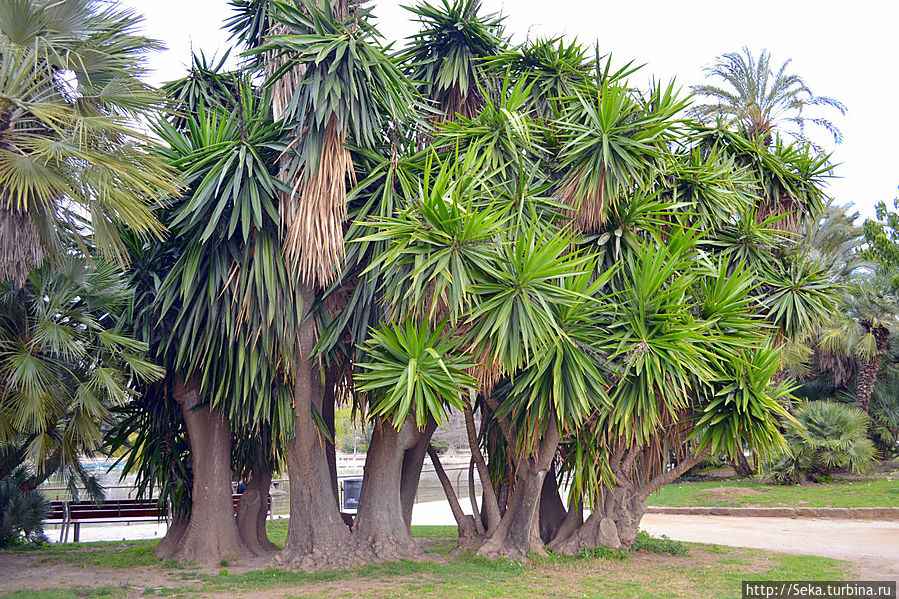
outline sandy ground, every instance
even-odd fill
[[[677,540],[756,548],[790,553],[828,557],[849,561],[854,565],[859,580],[899,580],[899,521],[868,521],[754,517],[697,516],[657,514],[646,514],[640,526],[654,536],[666,535]]]
[[[655,536],[665,535],[676,540],[755,548],[796,554],[815,555],[845,560],[853,563],[858,578],[872,580],[899,579],[899,522],[840,520],[669,515],[665,514],[646,514],[640,526]],[[126,539],[161,538],[165,533],[165,525],[148,524],[104,525],[82,526],[81,541],[114,541]],[[413,525],[454,525],[454,520],[447,501],[435,501],[417,504],[413,511]],[[465,513],[471,513],[470,501],[461,502]],[[54,541],[58,539],[58,532],[47,530],[48,537]]]

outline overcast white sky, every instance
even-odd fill
[[[801,75],[816,94],[836,97],[849,108],[846,117],[830,113],[844,134],[844,142],[836,147],[822,135],[819,142],[833,152],[833,161],[840,163],[828,192],[841,203],[853,203],[863,216],[872,215],[875,203],[882,200],[889,204],[899,193],[899,121],[894,112],[899,95],[896,24],[899,20],[899,4],[890,1],[758,0],[749,3],[724,0],[663,0],[620,2],[572,0],[484,0],[485,10],[506,14],[507,31],[520,41],[525,36],[566,34],[591,45],[597,39],[602,53],[612,53],[614,59],[647,64],[640,77],[674,78],[684,87],[703,81],[702,69],[724,52],[736,51],[746,44],[755,52],[767,47],[776,66],[792,57],[792,71]],[[146,16],[145,34],[163,40],[169,49],[152,57],[154,83],[180,77],[189,58],[191,46],[210,55],[223,52],[228,45],[220,24],[229,15],[228,0],[122,0]],[[373,0],[379,28],[387,39],[400,39],[417,29],[397,0]]]

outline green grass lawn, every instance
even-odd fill
[[[648,501],[648,505],[657,506],[736,507],[837,507],[841,508],[862,507],[899,507],[899,476],[884,478],[872,478],[849,481],[839,480],[829,483],[800,486],[770,485],[752,481],[732,480],[709,482],[693,482],[667,485],[651,496]]]
[[[635,552],[596,551],[577,557],[554,556],[533,558],[526,564],[487,560],[466,552],[451,552],[455,547],[455,527],[412,527],[416,536],[430,539],[426,546],[431,559],[421,562],[403,561],[312,573],[265,569],[233,574],[227,567],[215,570],[159,564],[150,568],[154,585],[123,581],[133,562],[144,564],[157,541],[140,541],[128,543],[86,543],[14,552],[19,557],[38,560],[62,561],[109,569],[108,584],[89,586],[75,584],[58,589],[16,591],[0,597],[14,599],[116,599],[129,596],[190,597],[231,597],[255,592],[267,597],[433,597],[523,597],[565,596],[622,598],[627,597],[701,597],[738,595],[741,579],[840,580],[849,577],[847,563],[825,558],[787,555],[758,550],[697,544],[683,544],[641,535]],[[271,538],[284,542],[287,520],[269,523]]]

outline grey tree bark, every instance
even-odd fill
[[[511,491],[506,511],[499,524],[479,550],[478,555],[491,558],[524,559],[528,551],[543,552],[543,545],[539,542],[538,513],[541,493],[545,476],[549,470],[561,439],[554,419],[552,419],[536,451],[519,462],[516,469],[515,482]]]
[[[295,419],[295,435],[288,448],[287,459],[290,488],[290,517],[287,540],[281,553],[274,558],[274,563],[295,569],[312,570],[351,566],[363,560],[355,553],[349,528],[342,518],[334,497],[331,474],[327,460],[325,439],[321,435],[313,418],[313,406],[321,411],[324,391],[316,364],[309,357],[315,342],[314,320],[307,316],[301,324],[298,331],[300,352],[295,373],[294,401]],[[302,291],[303,306],[312,306],[315,292],[304,284]]]
[[[201,401],[199,381],[192,379],[186,382],[177,376],[172,394],[180,406],[188,434],[193,472],[192,507],[187,525],[180,538],[164,545],[163,559],[174,558],[182,562],[215,563],[225,559],[237,559],[252,554],[240,538],[233,512],[230,461],[231,457],[230,428],[224,415]]]
[[[281,549],[269,539],[266,530],[269,496],[272,478],[271,466],[263,460],[257,460],[253,467],[250,479],[238,505],[237,522],[239,533],[245,545],[257,556],[279,551]]]
[[[572,555],[578,554],[585,548],[603,546],[615,549],[630,548],[636,539],[640,522],[646,510],[646,500],[649,495],[664,485],[672,482],[708,456],[711,450],[707,449],[681,460],[676,467],[640,483],[636,482],[637,477],[632,476],[642,450],[635,448],[624,449],[618,446],[609,461],[616,480],[616,486],[599,497],[594,504],[592,514],[581,524],[564,536],[559,533],[549,546],[554,552]]]
[[[404,454],[417,443],[420,432],[415,428],[414,420],[410,417],[398,431],[388,422],[382,420],[376,423],[366,460],[362,487],[359,500],[359,510],[353,526],[353,533],[361,548],[371,550],[371,560],[419,558],[424,554],[412,538],[410,529],[404,517],[400,493]]]

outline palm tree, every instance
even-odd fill
[[[276,124],[251,112],[205,106],[209,90],[188,90],[182,98],[204,98],[187,126],[161,125],[169,159],[183,170],[189,189],[165,219],[185,245],[161,262],[172,272],[159,287],[164,363],[203,406],[229,412],[228,424],[268,412],[264,401],[251,401],[273,377],[290,387],[295,431],[286,456],[291,484],[291,519],[286,547],[276,561],[293,568],[317,569],[421,554],[411,538],[406,501],[418,478],[431,433],[449,407],[462,407],[472,452],[470,486],[476,469],[484,485],[484,499],[469,522],[448,491],[461,531],[484,536],[480,554],[518,558],[551,542],[566,552],[588,545],[632,543],[648,494],[714,451],[733,455],[747,445],[764,452],[784,444],[777,427],[786,386],[769,384],[778,361],[767,319],[797,335],[828,300],[818,287],[819,270],[792,266],[776,245],[789,238],[758,216],[745,188],[749,167],[720,139],[679,117],[686,104],[672,86],[655,85],[645,94],[625,82],[630,66],[616,72],[597,59],[570,88],[566,76],[582,52],[553,44],[543,50],[565,54],[532,77],[518,77],[518,61],[477,60],[482,27],[466,19],[447,45],[425,36],[418,45],[446,53],[409,64],[429,78],[423,91],[452,111],[467,79],[471,114],[443,120],[418,104],[414,85],[376,41],[365,10],[355,3],[237,1],[242,15],[230,24],[268,71]],[[350,528],[338,510],[329,455],[329,415],[339,388],[373,427],[359,511]],[[813,197],[817,181],[801,168],[789,169],[776,156],[778,184]],[[428,24],[478,2],[460,0],[428,12]],[[572,502],[566,511],[558,488],[562,476],[572,478]],[[805,280],[816,284],[804,297],[793,292]],[[259,107],[264,95],[234,104]],[[596,516],[584,521],[585,502]],[[423,120],[436,126],[422,136]]]
[[[119,326],[118,319],[127,309],[131,294],[123,277],[110,265],[69,254],[53,268],[48,265],[32,270],[23,287],[8,280],[0,283],[0,456],[0,479],[28,461],[33,467],[34,474],[22,483],[24,488],[34,488],[50,476],[60,472],[77,478],[89,488],[98,489],[80,465],[80,457],[100,449],[103,439],[103,429],[112,422],[111,410],[126,403],[136,394],[135,385],[155,380],[161,375],[160,369],[146,360],[147,345],[132,338]]]
[[[241,555],[263,554],[272,548],[257,526],[258,511],[265,508],[264,497],[250,517],[252,525],[244,528],[243,516],[235,521],[231,501],[232,457],[255,483],[271,475],[271,462],[276,461],[292,420],[290,398],[298,328],[303,306],[298,287],[280,252],[278,194],[286,190],[278,177],[277,158],[287,139],[271,117],[269,96],[253,85],[248,73],[221,73],[195,58],[196,67],[186,78],[166,86],[179,108],[175,116],[156,122],[155,132],[166,145],[158,154],[180,172],[186,186],[182,195],[159,213],[173,235],[163,242],[143,243],[132,234],[133,276],[137,291],[135,320],[168,376],[163,384],[144,388],[144,397],[126,424],[144,423],[143,414],[162,416],[155,425],[172,423],[171,415],[180,413],[181,420],[168,429],[140,431],[137,450],[143,457],[129,463],[137,467],[143,480],[159,483],[178,507],[180,517],[157,549],[159,557],[208,562]],[[160,466],[151,441],[167,435],[173,439],[182,425],[191,455],[190,502],[176,495],[181,490],[166,477],[185,478],[168,467],[177,464],[178,453],[168,452],[171,464]]]
[[[818,342],[822,350],[856,358],[856,408],[866,413],[883,360],[887,352],[891,333],[896,329],[899,304],[889,283],[883,275],[851,281],[840,297],[837,312],[821,326]]]
[[[12,0],[0,9],[0,244],[0,278],[11,278],[22,285],[31,267],[39,266],[45,257],[60,258],[68,238],[78,240],[87,229],[97,247],[108,258],[121,261],[125,258],[117,227],[125,224],[140,234],[158,237],[164,231],[153,215],[151,206],[176,190],[175,176],[160,159],[147,150],[154,144],[137,122],[160,107],[162,99],[140,80],[146,69],[146,51],[161,48],[159,43],[134,33],[141,19],[129,11],[122,11],[96,0]]]
[[[477,116],[483,103],[485,92],[484,61],[497,55],[505,43],[502,37],[502,18],[494,14],[481,15],[481,0],[441,0],[440,4],[433,4],[423,1],[407,8],[421,25],[420,31],[409,38],[407,45],[398,58],[412,80],[420,82],[419,90],[421,95],[435,102],[437,111],[434,117],[438,121],[454,119],[458,116],[473,118]]]
[[[595,65],[597,82],[588,93],[577,93],[576,101],[570,102],[557,125],[562,144],[560,159],[561,170],[566,173],[557,194],[570,207],[576,223],[586,232],[594,232],[602,228],[609,212],[635,188],[646,190],[663,164],[679,123],[677,116],[687,105],[686,100],[679,98],[672,82],[667,87],[657,83],[646,97],[627,85],[623,78],[629,71],[612,72],[609,60],[603,67],[598,61]]]
[[[790,60],[785,61],[775,72],[771,65],[771,57],[768,51],[763,49],[757,57],[745,46],[741,53],[731,52],[719,56],[714,65],[706,68],[707,76],[719,79],[721,85],[707,84],[692,86],[693,92],[712,101],[706,104],[697,104],[691,110],[691,114],[704,121],[722,118],[729,124],[739,125],[752,138],[762,140],[766,145],[770,143],[775,130],[782,131],[804,141],[806,123],[822,127],[831,133],[837,144],[842,138],[839,128],[826,118],[804,116],[803,111],[810,107],[824,106],[835,109],[843,116],[847,108],[836,99],[824,96],[816,96],[800,76],[789,72]],[[799,132],[793,132],[783,127],[788,124],[796,125]]]
[[[282,559],[293,567],[312,568],[350,564],[362,552],[377,560],[414,549],[414,544],[404,536],[402,518],[378,517],[379,502],[370,502],[371,518],[360,512],[353,538],[340,516],[336,505],[336,473],[328,466],[326,444],[318,423],[326,411],[333,413],[334,374],[325,378],[324,386],[313,354],[317,339],[315,316],[316,293],[338,280],[345,260],[344,227],[348,185],[356,182],[354,158],[347,146],[351,144],[362,152],[379,149],[386,138],[410,127],[409,120],[420,103],[414,88],[379,43],[377,30],[370,24],[370,10],[356,3],[332,2],[272,3],[265,12],[265,37],[251,35],[255,29],[248,21],[234,22],[233,27],[252,46],[251,53],[265,57],[267,80],[284,129],[292,138],[281,157],[281,178],[290,183],[278,201],[281,241],[292,275],[298,279],[304,316],[297,332],[299,344],[293,373],[294,387],[295,434],[287,455],[292,490],[291,523]],[[370,450],[371,461],[385,460],[370,469],[384,474],[366,477],[367,484],[389,488],[395,469],[401,466],[407,435],[387,426],[381,428],[383,441],[371,446],[385,447],[383,457]]]

